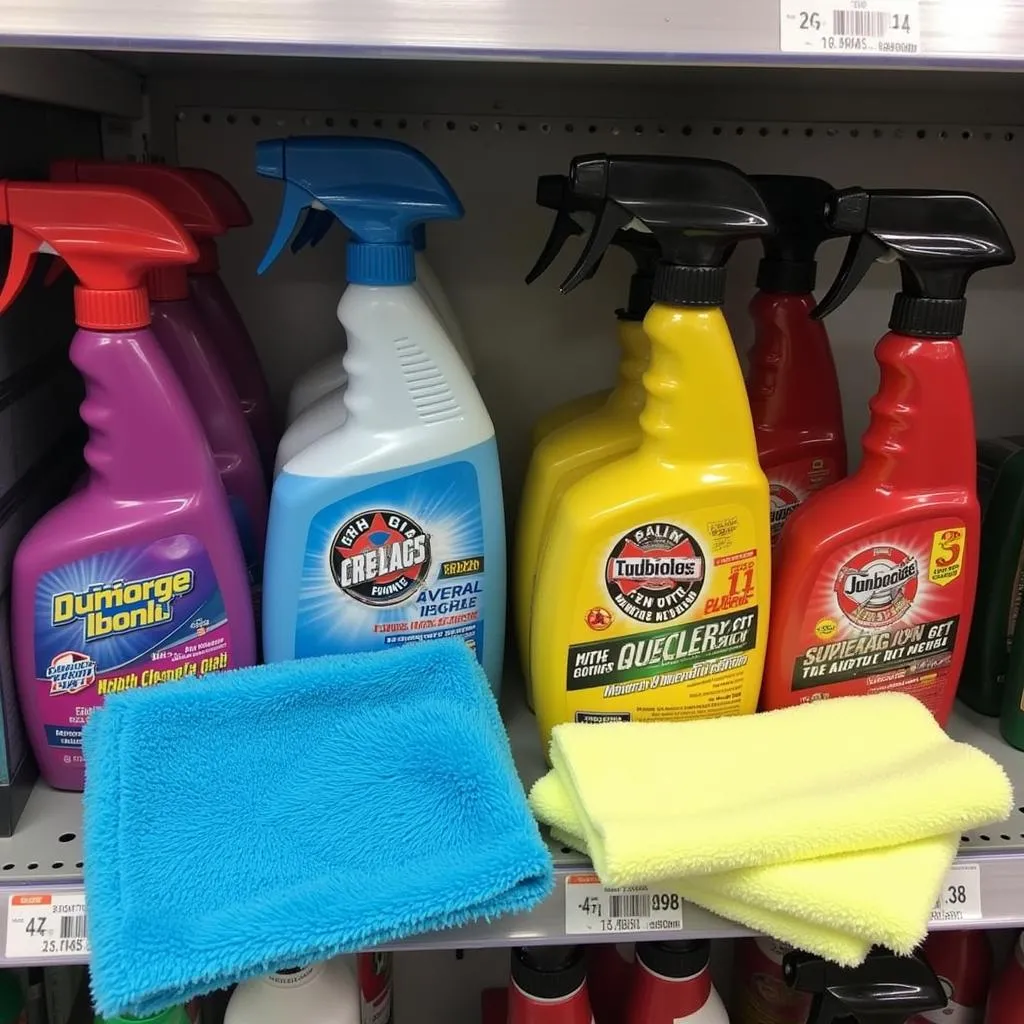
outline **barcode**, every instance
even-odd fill
[[[650,894],[610,894],[610,918],[635,917],[651,917],[651,899]]]
[[[856,36],[881,37],[886,35],[889,18],[888,12],[878,11],[850,10],[833,10],[833,35],[840,36]]]
[[[77,938],[84,938],[86,934],[86,920],[84,915],[78,915],[74,916],[62,916],[60,919],[60,939]]]

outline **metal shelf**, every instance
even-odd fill
[[[638,0],[630,5],[617,0],[511,0],[496,4],[473,0],[384,0],[371,4],[349,0],[309,0],[300,4],[271,0],[182,0],[174,5],[147,0],[102,0],[85,6],[73,0],[1,0],[0,5],[0,40],[9,44],[110,49],[380,57],[433,56],[547,60],[580,60],[660,63],[869,65],[958,66],[1024,62],[1024,4],[1019,0],[994,0],[981,11],[958,0],[920,0],[921,53],[911,58],[780,54],[780,9],[778,0],[721,0],[682,4],[672,0]]]
[[[56,792],[41,783],[36,786],[14,837],[0,841],[0,966],[25,965],[33,961],[6,957],[6,908],[12,894],[40,892],[71,893],[82,889],[81,802],[79,795]],[[989,927],[1024,927],[1024,806],[1017,806],[1007,821],[965,835],[957,863],[979,865],[983,920],[939,923],[938,928]],[[570,875],[590,872],[589,861],[573,851],[550,844],[557,872],[554,895],[530,913],[472,924],[462,928],[418,936],[389,947],[404,950],[492,947],[526,943],[565,943],[565,884]],[[525,786],[530,786],[546,770],[533,717],[522,702],[520,680],[513,678],[506,690],[503,710],[517,765]],[[1001,742],[995,721],[958,708],[949,731],[956,738],[981,747],[1002,763],[1013,781],[1018,804],[1024,805],[1024,755]],[[689,904],[684,904],[682,933],[655,933],[663,939],[668,934],[683,934],[692,938],[726,938],[751,934],[748,929]],[[82,963],[82,956],[48,957],[46,963]],[[630,934],[631,940],[654,935]],[[571,941],[588,941],[577,934]]]

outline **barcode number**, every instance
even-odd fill
[[[60,918],[59,931],[59,937],[62,939],[79,938],[84,938],[86,934],[86,919],[84,915],[79,916],[63,916]]]
[[[631,918],[642,917],[649,917],[651,913],[651,898],[649,894],[609,894],[609,915],[612,919],[627,917]]]

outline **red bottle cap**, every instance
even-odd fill
[[[9,271],[0,296],[0,314],[9,307],[23,288],[33,268],[37,254],[44,248],[62,258],[80,281],[75,290],[76,324],[87,329],[120,331],[144,327],[150,322],[148,295],[143,283],[149,269],[193,263],[198,256],[197,247],[182,225],[156,201],[140,191],[125,187],[27,182],[0,182],[0,222],[14,227]]]
[[[181,168],[204,192],[208,199],[215,207],[229,229],[250,226],[252,222],[252,216],[246,204],[234,187],[222,176],[206,169],[198,168]],[[219,269],[219,259],[216,242],[211,239],[199,239],[200,259],[187,269],[189,274],[205,274],[216,273]]]

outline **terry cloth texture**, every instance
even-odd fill
[[[599,726],[565,724],[554,729],[550,754],[555,769],[535,784],[530,800],[535,813],[565,841],[588,853],[606,885],[668,884],[697,904],[842,963],[859,963],[873,941],[907,953],[921,939],[961,831],[1005,818],[1012,808],[1013,790],[1001,767],[978,749],[950,740],[922,704],[907,695],[890,693],[865,697],[837,698],[760,715],[674,723],[611,723]]]
[[[473,655],[461,641],[406,644],[393,651],[276,663],[113,696],[85,728],[84,851],[94,1005],[101,1015],[150,1014],[238,980],[425,932],[528,909],[548,895],[553,885],[553,864],[526,803],[491,690]]]

